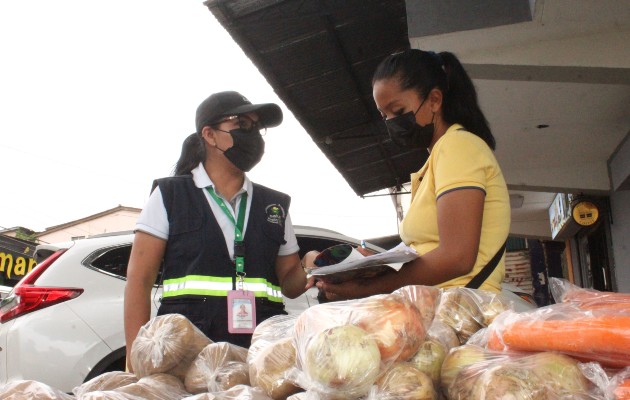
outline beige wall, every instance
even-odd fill
[[[40,243],[52,243],[68,241],[78,237],[84,237],[92,235],[122,231],[133,230],[137,219],[139,215],[139,211],[122,210],[100,217],[81,222],[71,226],[57,230],[51,230],[50,234],[45,231],[37,236]]]

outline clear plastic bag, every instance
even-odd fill
[[[390,294],[376,295],[361,299],[319,304],[306,310],[299,316],[295,326],[294,337],[297,350],[297,369],[291,377],[302,387],[316,393],[323,399],[333,399],[356,398],[367,395],[381,372],[387,370],[393,363],[408,360],[414,356],[424,341],[428,327],[433,317],[440,293],[439,289],[420,285],[404,287]]]
[[[449,400],[473,400],[509,398],[516,400],[583,399],[594,399],[593,392],[595,388],[581,370],[579,361],[562,353],[554,352],[526,353],[500,353],[489,351],[478,346],[468,344],[451,350],[444,363],[442,371],[442,390]]]
[[[160,373],[148,376],[139,379],[137,382],[119,388],[114,391],[127,394],[145,399],[156,400],[178,400],[192,395],[185,390],[183,382],[177,377],[167,374]]]
[[[455,330],[445,323],[438,319],[434,319],[431,323],[427,332],[427,338],[435,339],[439,341],[449,350],[454,347],[457,347],[461,344]]]
[[[257,325],[252,335],[251,344],[248,350],[247,360],[248,362],[253,358],[264,348],[273,343],[286,338],[291,337],[297,320],[297,315],[275,315],[265,320]]]
[[[227,387],[219,387],[217,380],[217,374],[221,371],[221,367],[225,366],[230,362],[239,362],[244,363],[247,357],[248,349],[226,342],[216,342],[207,345],[202,349],[192,362],[185,375],[184,380],[185,387],[187,391],[194,394],[227,389]],[[249,378],[247,375],[247,382],[239,382],[249,384]]]
[[[400,362],[391,366],[376,382],[366,400],[436,400],[438,396],[431,378],[428,374],[419,370],[415,365],[405,362]]]
[[[216,400],[272,400],[259,388],[255,388],[245,385],[237,385],[225,391],[212,393],[215,396]]]
[[[615,374],[610,381],[606,391],[610,398],[616,400],[630,400],[630,367],[627,367],[615,373]]]
[[[237,385],[250,385],[249,368],[245,362],[233,361],[225,364],[217,369],[212,377],[212,381],[208,383],[209,391],[226,391]]]
[[[184,400],[217,400],[217,398],[214,394],[210,393],[202,393],[181,399]]]
[[[296,363],[296,349],[292,337],[288,336],[268,343],[266,347],[259,347],[257,351],[248,355],[249,374],[251,385],[255,387],[259,387],[265,394],[275,400],[283,399],[292,394],[303,391],[289,376]]]
[[[566,303],[574,305],[581,309],[607,312],[630,313],[630,294],[626,293],[608,292],[604,292],[593,289],[582,288],[575,285],[564,279],[552,277],[550,280],[550,288],[552,295],[557,303]]]
[[[183,379],[191,363],[204,347],[213,342],[184,316],[179,314],[167,314],[153,318],[140,328],[139,332],[132,344],[130,355],[130,364],[136,376],[140,378],[159,373],[168,373]]]
[[[505,311],[514,309],[513,303],[504,299],[502,295],[486,291],[461,287],[445,289],[441,295],[440,302],[437,308],[435,319],[440,321],[449,326],[455,331],[459,339],[460,345],[466,343],[471,336],[481,329],[488,326],[498,315]]]
[[[444,360],[450,349],[441,341],[436,338],[427,336],[424,342],[418,351],[409,361],[415,368],[429,376],[433,384],[433,386],[438,387],[440,383],[441,369]]]
[[[135,374],[129,372],[117,371],[110,371],[112,372],[107,372],[95,377],[79,386],[73,388],[73,392],[78,398],[83,394],[96,391],[106,391],[113,390],[132,383],[136,383],[138,379]]]
[[[23,400],[27,398],[30,400],[71,400],[76,398],[74,396],[65,393],[44,383],[32,380],[15,380],[0,386],[0,399],[7,400]]]
[[[113,390],[96,390],[98,391],[84,392],[81,396],[77,396],[77,400],[148,400],[145,398],[133,395],[127,393],[123,393]]]
[[[509,311],[500,315],[488,328],[487,347],[492,350],[526,351],[530,352],[553,351],[561,352],[577,358],[583,362],[596,361],[609,368],[623,368],[630,365],[630,315],[623,313],[598,310],[583,310],[570,303],[562,303],[544,307],[531,311],[518,313]]]
[[[277,315],[267,319],[257,326],[252,336],[252,342],[247,357],[251,385],[261,389],[263,393],[275,400],[284,399],[288,396],[303,390],[288,377],[296,362],[296,350],[292,336],[297,319],[297,315]]]

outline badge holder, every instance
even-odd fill
[[[235,220],[225,203],[220,197],[216,195],[211,185],[207,189],[209,194],[217,203],[225,214],[235,225],[234,255],[235,259],[236,281],[236,290],[232,290],[228,291],[227,296],[228,332],[232,334],[249,334],[253,333],[256,326],[256,314],[255,297],[254,292],[245,290],[244,285],[244,279],[245,275],[244,268],[245,249],[242,235],[246,211],[247,197],[247,192],[243,193],[240,202],[238,217],[238,221]]]
[[[243,285],[243,275],[239,275],[237,279],[237,290],[233,290],[229,291],[227,296],[228,308],[228,332],[236,334],[249,334],[253,333],[256,326],[256,316],[255,297],[253,292],[244,290]]]

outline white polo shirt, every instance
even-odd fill
[[[136,223],[135,230],[147,233],[167,241],[169,234],[169,224],[166,209],[164,205],[159,185],[154,190],[142,211]],[[226,242],[230,257],[234,258],[234,249],[235,229],[234,224],[225,214],[217,203],[209,194],[205,187],[214,185],[205,170],[201,162],[192,172],[194,182],[196,187],[202,190],[221,229]],[[251,181],[245,176],[243,186],[231,200],[219,195],[226,203],[231,205],[231,210],[234,220],[238,220],[234,210],[238,210],[243,192],[248,192],[246,212],[243,235],[246,236],[246,229],[252,200],[253,186]],[[289,213],[286,216],[284,237],[287,243],[280,246],[278,256],[284,256],[298,252],[299,248]]]

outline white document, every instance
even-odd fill
[[[418,257],[417,251],[401,242],[399,245],[385,252],[368,256],[364,256],[357,250],[353,248],[349,255],[342,261],[336,264],[316,268],[310,271],[309,275],[324,280],[332,282],[341,282],[355,278],[364,278],[376,276],[389,269],[399,271],[404,263],[412,260]]]

